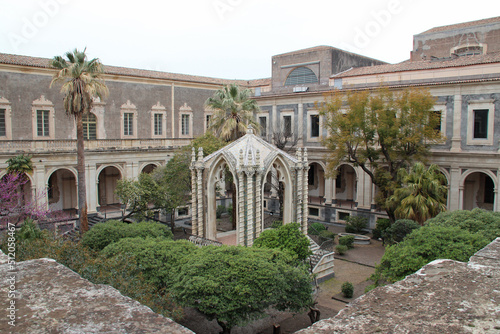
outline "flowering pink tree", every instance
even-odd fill
[[[47,210],[38,206],[36,199],[26,202],[23,195],[23,187],[29,180],[24,174],[13,172],[5,175],[0,181],[0,225],[4,226],[8,223],[18,224],[27,218],[38,219],[43,217],[47,214]]]

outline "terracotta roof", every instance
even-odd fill
[[[495,23],[500,23],[500,17],[494,17],[492,18],[484,19],[480,20],[461,23],[444,26],[438,27],[433,28],[423,32],[420,34],[427,34],[440,32],[445,31],[454,30],[472,27],[475,26],[485,25]]]
[[[423,70],[456,67],[500,62],[500,52],[490,53],[491,54],[459,57],[453,59],[439,60],[406,61],[396,64],[381,65],[355,68],[339,74],[330,76],[333,78],[336,77],[348,77],[379,74],[388,73],[408,71]]]
[[[268,79],[246,80],[232,80],[182,74],[156,71],[121,67],[104,65],[105,74],[114,75],[120,75],[137,77],[168,80],[201,83],[221,85],[224,84],[236,83],[243,86],[256,86]],[[50,59],[46,58],[34,57],[0,53],[0,63],[41,68],[52,68],[49,65]]]

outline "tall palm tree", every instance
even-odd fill
[[[389,205],[395,208],[395,214],[397,218],[410,219],[416,221],[422,225],[427,220],[435,216],[442,211],[446,211],[447,189],[445,177],[439,170],[437,165],[433,164],[426,168],[424,164],[418,162],[413,166],[409,172],[405,169],[401,169],[399,176],[404,187],[395,190],[394,194],[388,200]]]
[[[216,136],[226,141],[233,141],[246,134],[247,126],[251,124],[256,129],[260,128],[258,124],[255,120],[255,114],[259,109],[256,101],[250,98],[252,93],[249,89],[242,89],[236,84],[225,85],[214,93],[214,96],[207,99],[205,105],[215,112],[211,119],[209,129],[214,132]]]
[[[214,93],[214,96],[207,99],[205,105],[215,112],[210,121],[209,130],[214,132],[217,137],[228,142],[233,141],[243,136],[246,132],[248,126],[252,125],[255,129],[259,129],[259,125],[255,120],[255,114],[259,109],[256,101],[250,98],[252,93],[249,89],[242,89],[236,84],[225,85]],[[236,188],[231,174],[227,172],[228,176],[226,180],[231,183],[232,203],[233,210],[232,213],[232,225],[234,230],[236,227]]]
[[[18,173],[22,175],[23,175],[27,173],[31,173],[33,171],[33,167],[31,158],[33,158],[29,155],[27,155],[22,154],[10,158],[6,161],[8,165],[6,170],[10,173]]]
[[[50,87],[57,82],[62,82],[61,93],[64,93],[64,107],[67,114],[72,116],[76,119],[77,133],[77,161],[78,183],[79,225],[80,230],[83,234],[88,229],[85,177],[85,167],[83,125],[82,116],[90,111],[95,97],[104,97],[108,95],[109,91],[103,80],[104,68],[98,57],[88,61],[85,53],[86,49],[81,52],[76,49],[72,52],[65,53],[67,60],[60,56],[56,56],[51,60],[50,65],[59,70],[53,77]]]

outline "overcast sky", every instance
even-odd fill
[[[86,48],[90,58],[99,57],[103,64],[231,79],[253,79],[271,77],[271,56],[278,54],[319,45],[329,45],[392,63],[408,60],[412,45],[412,36],[433,27],[500,16],[500,3],[496,0],[477,0],[473,1],[453,0],[274,0],[125,0],[119,1],[89,0],[0,0],[0,52],[51,58],[77,48]]]

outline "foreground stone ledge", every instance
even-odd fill
[[[17,263],[16,294],[15,302],[17,319],[15,327],[8,325],[7,308],[10,304],[8,296],[9,285],[8,281],[10,274],[5,254],[0,252],[1,308],[0,333],[152,333],[193,333],[193,332],[167,318],[155,313],[151,309],[128,297],[124,296],[117,290],[110,286],[94,284],[83,278],[73,271],[51,259],[39,259]]]
[[[471,257],[468,263],[464,263],[450,260],[436,260],[425,266],[417,272],[394,284],[375,289],[355,300],[342,310],[333,318],[322,320],[307,328],[296,332],[302,334],[331,333],[423,333],[500,333],[500,238],[498,238]]]

